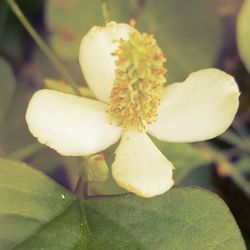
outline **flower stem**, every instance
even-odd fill
[[[102,0],[102,7],[101,5],[102,9],[102,14],[105,24],[107,24],[109,22],[110,18],[109,19],[109,14],[107,6],[107,0]]]
[[[84,199],[86,198],[87,200],[88,194],[88,185],[87,178],[83,173],[83,172],[82,170],[79,174],[79,176],[76,187],[75,186],[74,194],[78,197]]]
[[[19,20],[23,25],[28,32],[35,41],[42,51],[43,51],[50,61],[61,75],[66,82],[71,86],[77,95],[81,96],[81,93],[78,88],[76,83],[75,82],[69,74],[56,56],[49,48],[39,35],[32,26],[19,7],[14,0],[5,0]]]

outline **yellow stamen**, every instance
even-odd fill
[[[153,36],[148,34],[141,34],[138,32],[134,32],[129,35],[129,39],[125,41],[126,40],[114,41],[119,43],[119,48],[113,53],[117,57],[116,64],[115,80],[110,99],[108,111],[111,117],[111,122],[120,126],[125,130],[130,129],[135,129],[139,131],[143,131],[146,125],[156,120],[157,116],[157,111],[162,95],[165,79],[164,74],[167,72],[163,65],[166,60],[162,51],[157,44]]]

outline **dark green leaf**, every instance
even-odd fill
[[[187,188],[175,188],[163,195],[152,199],[146,199],[128,195],[108,199],[96,200],[91,201],[87,211],[87,217],[93,237],[96,241],[92,241],[92,249],[161,249],[165,250],[182,249],[238,249],[245,249],[245,247],[239,230],[229,210],[221,199],[210,193],[199,189]]]
[[[4,59],[0,57],[0,123],[4,117],[11,102],[15,88],[15,78],[12,70],[10,66]]]
[[[34,139],[28,130],[25,119],[25,115],[28,102],[32,93],[32,91],[28,89],[28,87],[23,84],[19,84],[17,87],[13,97],[12,102],[9,108],[4,120],[1,125],[0,134],[0,147],[4,152],[8,153],[12,153],[17,150],[34,142]]]
[[[0,158],[0,226],[0,242],[1,250],[10,249],[24,240],[45,226],[48,222],[56,220],[56,217],[64,211],[66,212],[73,199],[71,195],[53,181],[41,173],[29,167],[25,164],[2,158]],[[70,237],[68,237],[68,241],[70,241]],[[32,249],[39,249],[35,247]],[[66,216],[65,219],[67,222]]]

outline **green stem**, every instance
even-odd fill
[[[107,24],[109,22],[110,18],[109,19],[109,14],[107,6],[107,1],[106,0],[102,0],[102,7],[101,5],[102,9],[102,14],[105,24]]]
[[[250,198],[250,185],[248,181],[242,175],[238,170],[224,155],[213,148],[212,146],[208,145],[208,143],[199,143],[200,147],[200,148],[204,153],[207,156],[211,158],[211,160],[216,162],[220,164],[221,168],[222,167],[226,174],[228,174],[231,179],[240,187],[242,191],[244,191],[246,195]]]
[[[87,158],[85,157],[81,158],[83,159],[81,163],[81,168],[79,172],[79,178],[74,192],[76,196],[81,198],[82,197],[87,198],[88,196],[88,181],[87,170],[85,169],[86,161],[87,163]]]
[[[81,96],[81,93],[78,88],[76,83],[68,73],[56,56],[49,48],[39,35],[32,26],[28,20],[24,15],[19,7],[14,0],[5,0],[9,5],[19,20],[23,25],[38,45],[43,52],[44,52],[50,61],[61,75],[66,82],[71,85],[77,95]]]
[[[45,80],[44,78],[44,83],[46,87],[46,88],[59,91],[62,92],[70,94],[74,94],[74,91],[71,86],[64,84],[64,82],[62,82],[51,79],[46,78]],[[85,87],[79,87],[79,91],[80,91],[82,96],[90,98],[95,98],[94,94],[93,93],[89,88]]]

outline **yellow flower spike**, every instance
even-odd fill
[[[111,122],[123,128],[123,130],[134,129],[140,131],[145,130],[147,124],[149,124],[156,120],[157,116],[157,111],[163,92],[165,80],[164,75],[167,72],[163,65],[166,60],[161,49],[160,49],[155,40],[153,35],[145,34],[135,32],[129,34],[128,40],[120,40],[115,42],[119,43],[119,48],[112,54],[117,57],[116,64],[115,79],[113,88],[110,99],[108,112],[111,117]]]

